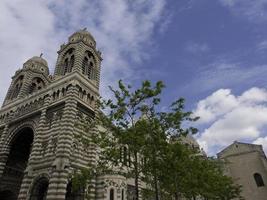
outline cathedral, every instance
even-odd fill
[[[60,47],[54,73],[50,74],[47,62],[40,56],[33,57],[24,63],[22,68],[17,70],[14,75],[0,111],[0,200],[83,200],[87,199],[96,200],[135,200],[134,180],[115,173],[98,175],[92,178],[83,189],[75,192],[72,189],[72,178],[74,173],[91,165],[95,165],[98,158],[98,149],[90,140],[92,134],[96,132],[96,128],[87,131],[81,126],[76,126],[85,118],[94,119],[98,111],[96,102],[99,97],[100,73],[102,59],[101,54],[97,49],[95,38],[85,29],[73,34],[68,38],[68,42]],[[265,200],[267,195],[266,185],[267,181],[267,160],[261,146],[236,142],[217,154],[218,158],[226,163],[225,173],[233,178],[236,183],[243,186],[242,193],[245,199]],[[187,137],[181,141],[186,145],[200,149],[193,137]],[[205,156],[205,152],[200,152],[200,156]],[[90,142],[84,143],[83,138]],[[141,189],[145,185],[140,183]]]
[[[130,199],[132,185],[131,181],[120,175],[108,174],[95,177],[82,192],[73,193],[71,178],[73,173],[97,161],[97,151],[94,145],[82,143],[81,138],[89,138],[94,129],[86,132],[79,126],[74,125],[83,117],[94,118],[97,112],[96,101],[99,97],[99,92],[101,61],[101,53],[97,50],[95,38],[85,29],[73,34],[68,38],[68,42],[60,46],[54,74],[50,74],[47,61],[41,57],[33,57],[24,63],[22,68],[16,71],[13,78],[0,111],[0,200],[65,200],[79,200],[87,198],[98,200]]]

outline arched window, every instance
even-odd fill
[[[31,94],[37,91],[42,89],[43,87],[44,89],[45,84],[43,80],[41,78],[37,77],[33,79],[29,89],[29,94]]]
[[[72,72],[72,69],[74,65],[75,58],[73,54],[74,54],[74,49],[72,48],[70,49],[65,53],[63,59],[64,57],[63,68],[62,75],[64,75],[68,73]]]
[[[95,68],[95,61],[94,57],[92,53],[88,51],[86,51],[85,56],[83,60],[82,67],[82,73],[88,77],[90,79],[95,79],[95,73],[96,75]]]
[[[74,65],[74,55],[72,55],[70,59],[70,62],[68,70],[69,74],[71,72]]]
[[[47,178],[43,177],[44,178],[41,178],[37,181],[36,182],[33,187],[32,190],[30,198],[30,200],[41,200],[46,199],[48,187],[49,185],[49,180]]]
[[[68,58],[66,58],[64,62],[64,74],[62,75],[65,75],[68,71],[68,64],[69,66],[68,62]]]
[[[23,83],[24,76],[20,76],[16,81],[14,85],[10,95],[10,99],[13,99],[17,97],[19,93]]]
[[[86,187],[82,187],[78,188],[75,190],[71,189],[74,187],[72,187],[73,185],[71,180],[67,185],[65,196],[65,200],[77,200],[84,199],[85,193],[84,194],[85,188]]]
[[[84,57],[82,65],[82,72],[83,74],[88,76],[89,79],[90,77],[90,72],[89,65],[89,61],[87,57]]]
[[[114,188],[110,189],[109,200],[114,200],[114,189],[112,189]]]
[[[131,153],[128,149],[128,165],[130,168],[132,164]]]
[[[262,177],[259,173],[255,173],[254,176],[254,177],[257,187],[263,187],[264,186],[264,182]]]
[[[83,60],[82,65],[82,73],[85,74],[86,68],[86,64],[88,61],[89,60],[85,57]]]
[[[16,84],[12,95],[12,99],[17,97],[21,88],[21,85],[20,84]]]
[[[122,189],[121,198],[121,200],[124,200],[124,189]]]
[[[127,160],[128,152],[127,154],[128,150],[127,152],[127,147],[123,147],[123,164],[126,165],[127,165],[127,164],[128,158]]]

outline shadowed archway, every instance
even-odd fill
[[[3,190],[5,191],[1,191],[0,194],[0,199],[3,200],[16,200],[16,196],[12,191],[8,190]]]
[[[47,195],[48,186],[49,184],[49,180],[45,177],[43,177],[39,179],[34,183],[31,193],[31,195],[30,200],[45,200]]]
[[[14,137],[11,141],[9,145],[9,152],[7,160],[3,174],[0,184],[0,185],[5,187],[6,188],[10,188],[11,191],[0,191],[0,195],[4,195],[5,198],[10,200],[17,199],[17,198],[21,185],[24,176],[24,172],[27,166],[28,161],[31,150],[31,147],[33,142],[34,134],[32,129],[28,127],[25,127],[20,130],[16,133]]]
[[[65,200],[83,200],[84,198],[84,188],[80,189],[77,191],[73,191],[72,184],[71,180],[67,185],[66,191]]]

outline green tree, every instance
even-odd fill
[[[122,163],[127,164],[131,163],[132,167],[128,167],[127,174],[129,176],[133,176],[135,180],[135,191],[136,199],[139,200],[139,183],[143,168],[140,160],[145,150],[146,133],[140,126],[143,120],[143,116],[144,110],[153,110],[155,106],[159,104],[160,100],[158,97],[160,94],[164,86],[162,82],[157,82],[153,87],[149,81],[144,81],[139,89],[131,91],[131,86],[125,86],[120,80],[118,89],[110,88],[114,96],[114,100],[101,101],[100,105],[106,114],[100,113],[98,118],[101,126],[105,128],[102,131],[94,137],[96,142],[102,150],[102,156],[100,160],[102,160],[101,166],[116,167],[125,167],[118,161],[123,159]],[[127,147],[127,151],[130,156],[125,155],[126,152],[121,150]],[[103,167],[107,170],[107,168]]]
[[[164,157],[167,149],[169,145],[170,139],[173,140],[182,136],[185,136],[189,134],[195,134],[197,131],[197,129],[192,127],[183,128],[183,123],[195,121],[199,118],[197,117],[192,117],[192,112],[188,112],[184,111],[184,99],[181,98],[171,104],[171,105],[167,112],[157,112],[154,106],[150,107],[144,107],[147,108],[142,110],[145,115],[145,119],[140,126],[146,137],[143,156],[146,162],[142,171],[145,176],[145,182],[151,184],[154,189],[155,193],[155,199],[158,200],[160,199],[160,190],[159,186],[160,178],[160,173],[164,167]]]
[[[97,164],[97,173],[105,173],[116,170],[127,176],[135,178],[135,186],[136,200],[140,199],[139,198],[140,189],[138,184],[141,179],[150,185],[150,190],[154,195],[156,200],[160,200],[160,195],[166,199],[168,197],[178,199],[180,195],[190,198],[194,198],[201,196],[207,199],[230,199],[238,196],[240,192],[240,188],[234,185],[231,179],[223,175],[218,165],[208,159],[201,158],[196,156],[197,152],[182,145],[179,141],[179,137],[197,133],[197,129],[187,125],[199,118],[192,118],[192,112],[184,112],[184,99],[181,98],[174,102],[166,112],[160,112],[160,95],[164,86],[162,82],[157,82],[153,87],[149,81],[144,81],[139,89],[133,90],[131,86],[126,86],[120,81],[117,89],[109,87],[114,96],[113,100],[101,100],[99,104],[101,110],[94,121],[84,125],[87,130],[97,126],[99,131],[94,134],[92,140],[99,148],[100,152],[100,158]]]
[[[169,144],[162,163],[165,166],[161,168],[161,186],[164,191],[171,195],[177,200],[182,196],[191,199],[196,199],[197,197],[201,197],[210,200],[228,200],[236,198],[243,199],[240,195],[241,190],[240,186],[234,184],[232,179],[224,175],[220,164],[215,160],[198,155],[196,151],[192,150],[178,142],[169,143]],[[165,174],[171,174],[167,176]]]

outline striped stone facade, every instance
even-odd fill
[[[96,48],[96,42],[90,33],[85,30],[81,30],[70,36],[67,44],[61,45],[58,56],[54,75],[50,75],[46,60],[40,57],[33,57],[24,64],[22,69],[18,70],[12,78],[11,84],[0,112],[0,199],[38,200],[43,199],[53,200],[74,199],[87,199],[85,198],[104,200],[110,198],[111,191],[114,195],[114,199],[127,199],[127,188],[132,181],[118,175],[105,175],[97,177],[89,183],[83,192],[78,194],[72,193],[70,180],[73,172],[95,163],[97,156],[96,146],[89,144],[84,144],[80,138],[89,138],[94,129],[86,132],[78,125],[80,117],[94,118],[96,111],[96,101],[99,97],[101,54]],[[83,59],[86,55],[91,59],[90,64]]]

